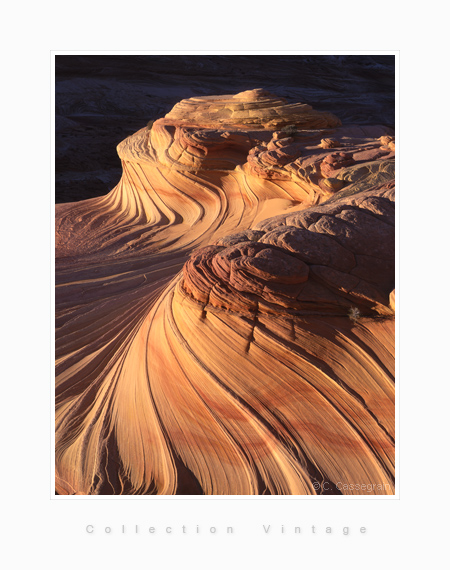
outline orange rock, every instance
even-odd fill
[[[393,311],[395,311],[395,288],[390,294],[389,300],[389,304]]]
[[[340,142],[333,139],[327,138],[323,139],[322,139],[320,144],[321,148],[328,149],[332,148],[336,148],[340,146],[342,146]]]
[[[382,146],[387,146],[396,139],[392,136],[383,136],[379,138],[379,140]]]
[[[260,89],[232,95],[185,99],[150,129],[144,128],[117,145],[124,173],[117,187],[104,197],[56,206],[56,418],[55,453],[56,488],[59,494],[110,495],[182,494],[233,495],[275,494],[312,495],[322,492],[316,482],[326,483],[331,493],[385,495],[394,494],[394,327],[392,292],[394,285],[394,180],[383,173],[382,182],[374,184],[364,161],[348,195],[324,193],[319,187],[319,164],[329,171],[326,187],[337,191],[336,169],[352,168],[355,154],[379,147],[380,127],[343,127],[333,114],[314,111],[309,105],[293,104]],[[319,144],[332,130],[336,139],[345,140],[349,154],[331,153]],[[272,134],[293,123],[300,132],[291,138]],[[354,490],[350,485],[365,484],[365,490]]]
[[[334,193],[342,189],[344,185],[343,181],[339,179],[330,177],[322,180],[319,180],[319,183],[320,187],[326,191]]]

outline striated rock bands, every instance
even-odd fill
[[[198,300],[223,309],[248,312],[285,313],[287,309],[293,314],[336,314],[347,315],[350,308],[356,306],[365,315],[390,315],[389,296],[394,287],[395,233],[394,190],[388,185],[378,189],[366,191],[348,198],[293,214],[284,214],[259,223],[255,228],[260,231],[251,242],[245,233],[228,237],[230,247],[210,247],[198,250],[183,268],[185,291]]]
[[[117,148],[124,169],[119,185],[106,196],[56,207],[56,489],[59,494],[206,494],[229,495],[278,494],[394,494],[394,454],[395,168],[395,140],[391,128],[344,125],[334,116],[258,89],[232,95],[192,98],[181,101],[163,118],[124,140]]]
[[[337,126],[341,124],[340,120],[330,113],[316,111],[309,105],[300,103],[288,104],[285,98],[278,97],[262,89],[255,89],[234,95],[195,97],[180,102],[166,115],[166,119],[194,125],[201,127],[223,127],[228,128],[233,126],[243,128],[269,128],[276,131],[279,127],[291,124],[304,129],[324,128]]]

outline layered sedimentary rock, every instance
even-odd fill
[[[386,184],[328,204],[310,208],[304,211],[279,215],[257,224],[254,231],[247,231],[220,239],[217,245],[198,250],[183,267],[183,288],[194,298],[211,306],[244,314],[259,312],[267,314],[302,314],[347,315],[350,309],[357,306],[368,316],[392,315],[388,299],[394,286],[395,255],[394,196],[393,184]]]
[[[166,120],[199,126],[216,128],[221,127],[228,128],[234,126],[244,128],[271,128],[275,130],[279,127],[294,124],[304,129],[323,128],[340,125],[340,120],[331,113],[315,111],[311,106],[303,103],[288,104],[286,98],[278,97],[263,89],[255,89],[233,95],[201,97],[194,97],[180,102],[166,116]]]
[[[165,117],[123,141],[118,147],[124,173],[118,186],[104,197],[56,207],[56,489],[60,494],[392,494],[394,490],[394,133],[387,127],[344,125],[332,113],[318,112],[304,104],[288,104],[281,98],[260,89],[231,95],[183,100]]]
[[[55,102],[56,126],[55,187],[57,203],[76,201],[103,195],[116,186],[121,176],[120,162],[115,149],[119,142],[152,120],[163,117],[181,100],[198,95],[234,94],[263,85],[266,89],[286,98],[290,102],[307,101],[314,109],[330,110],[345,123],[394,125],[395,67],[394,56],[365,55],[317,56],[254,55],[185,55],[132,56],[56,55],[55,60]]]

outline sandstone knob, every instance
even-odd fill
[[[395,139],[395,137],[386,135],[380,137],[379,140],[382,146],[388,146],[390,142],[394,141]]]
[[[342,180],[335,178],[328,178],[323,181],[323,182],[325,186],[330,188],[331,190],[336,191],[341,190],[344,184]]]
[[[271,98],[276,97],[268,91],[261,88],[257,89],[249,90],[235,94],[233,97],[233,99],[252,101],[255,101],[262,98]]]
[[[337,141],[337,140],[329,138],[325,138],[323,139],[322,139],[320,144],[321,148],[325,149],[336,148],[342,145]]]

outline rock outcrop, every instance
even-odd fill
[[[117,187],[104,197],[56,206],[56,490],[61,494],[394,494],[394,322],[395,296],[394,133],[388,127],[345,125],[331,113],[314,111],[308,104],[292,104],[259,88],[234,95],[195,97],[180,102],[163,118],[124,140],[118,147],[124,173]]]
[[[55,181],[56,203],[77,201],[104,195],[117,185],[121,176],[120,161],[115,150],[118,143],[147,123],[165,116],[180,101],[198,95],[215,95],[219,93],[238,93],[261,86],[293,103],[306,100],[316,110],[330,110],[345,124],[371,125],[378,124],[394,126],[395,74],[394,56],[366,55],[327,56],[257,55],[160,55],[155,56],[73,55],[56,55],[55,60],[55,152]]]

